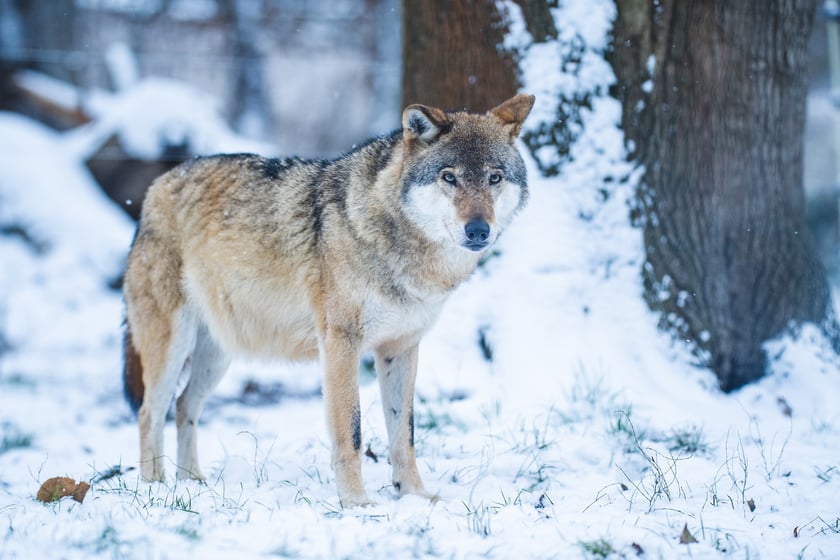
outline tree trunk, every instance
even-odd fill
[[[703,362],[717,374],[722,390],[733,390],[764,375],[767,364],[762,344],[798,322],[817,322],[836,342],[836,330],[826,277],[805,224],[802,157],[807,75],[807,45],[817,0],[766,0],[760,3],[738,0],[618,0],[618,15],[614,30],[615,44],[612,60],[623,105],[623,124],[632,154],[646,167],[639,193],[638,216],[643,223],[646,254],[644,273],[646,297],[651,308],[661,313],[661,324],[692,343]]]
[[[240,62],[236,65],[235,88],[231,110],[234,127],[240,133],[250,137],[264,140],[270,137],[270,131],[273,127],[267,96],[263,69],[264,58],[259,46],[260,22],[263,17],[263,4],[259,2],[236,0],[226,0],[221,3],[223,15],[227,21],[226,26],[231,34],[233,56]]]
[[[454,2],[447,0],[424,0],[403,2],[403,69],[402,92],[403,106],[414,103],[421,103],[445,109],[480,111],[488,110],[515,94],[517,90],[516,66],[512,56],[497,47],[503,43],[505,29],[494,0],[465,0]]]

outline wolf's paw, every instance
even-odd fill
[[[437,503],[442,499],[438,494],[429,492],[422,485],[416,486],[414,485],[410,486],[396,482],[392,484],[400,497],[408,495],[412,495],[427,499],[432,503]]]
[[[377,503],[369,498],[364,493],[359,495],[349,495],[340,496],[340,502],[343,509],[348,509],[362,507],[362,508],[375,506]]]
[[[405,492],[401,494],[401,496],[412,495],[427,499],[430,503],[434,504],[440,502],[441,498],[439,494],[429,492],[424,489],[420,489],[422,490],[411,492]]]
[[[177,470],[176,477],[179,480],[194,480],[201,483],[206,483],[206,477],[197,466],[189,468],[185,468],[179,466]]]
[[[166,478],[164,469],[160,467],[154,467],[151,465],[145,463],[141,465],[141,479],[146,482],[152,483],[157,482],[165,482]]]
[[[435,504],[441,501],[442,499],[440,495],[436,493],[424,492],[421,496],[426,498],[431,502],[429,503]]]

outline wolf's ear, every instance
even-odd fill
[[[507,127],[509,126],[511,138],[517,138],[521,130],[522,125],[529,114],[535,102],[535,95],[519,94],[487,112],[500,120]]]
[[[450,126],[449,120],[446,114],[439,109],[418,104],[414,104],[405,108],[402,117],[403,136],[406,141],[419,140],[427,144],[436,140],[440,135],[448,130]]]

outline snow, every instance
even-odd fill
[[[115,133],[119,136],[122,146],[130,153],[140,158],[153,159],[160,156],[163,145],[188,145],[193,153],[204,154],[237,151],[257,152],[269,155],[273,153],[272,147],[256,141],[248,142],[231,132],[219,113],[216,99],[175,80],[150,76],[141,80],[121,96],[101,91],[93,92],[88,99],[87,110],[96,118],[92,124],[77,132],[81,155],[88,155],[105,140]]]
[[[138,81],[140,72],[137,66],[137,61],[129,46],[125,43],[121,42],[117,42],[112,44],[106,49],[105,58],[111,79],[117,91],[123,91],[129,88]]]
[[[67,83],[37,71],[27,70],[23,70],[13,75],[13,81],[15,85],[25,90],[36,92],[42,98],[64,109],[71,110],[76,109],[81,101],[80,95],[77,89]]]
[[[122,398],[120,352],[121,295],[110,286],[120,271],[134,231],[131,223],[99,191],[81,162],[96,139],[115,130],[137,151],[154,156],[156,137],[186,135],[206,150],[241,151],[247,142],[229,134],[205,97],[174,82],[148,78],[120,93],[91,100],[97,118],[89,126],[61,135],[15,114],[0,113],[0,316],[0,332],[11,349],[0,357],[0,558],[262,558],[266,557],[623,558],[768,558],[833,558],[838,547],[840,488],[840,369],[828,343],[812,325],[766,345],[772,362],[766,378],[735,393],[720,394],[711,371],[698,367],[686,347],[661,333],[641,298],[642,234],[630,225],[628,204],[640,172],[625,161],[618,102],[596,94],[571,154],[557,178],[543,179],[528,158],[531,202],[500,241],[499,250],[449,301],[440,320],[422,343],[416,405],[417,459],[428,488],[441,494],[438,504],[414,497],[394,499],[387,462],[387,438],[374,376],[361,372],[363,446],[379,459],[364,458],[363,472],[368,493],[379,501],[373,508],[342,511],[338,505],[316,366],[236,362],[204,411],[198,449],[210,482],[141,483],[135,468],[139,457],[136,422]],[[614,79],[603,60],[586,55],[573,83],[555,75],[551,50],[534,44],[524,60],[527,89],[542,99],[564,88],[596,88]],[[563,4],[586,42],[603,46],[612,12],[608,2]],[[93,482],[84,504],[65,499],[47,506],[33,500],[40,483],[55,475]],[[284,384],[278,404],[243,404],[240,392],[249,381]],[[551,117],[550,100],[541,100],[533,121]],[[174,457],[174,425],[167,426],[166,449]],[[124,472],[101,481],[98,476],[117,464]],[[699,542],[680,544],[684,526]],[[493,361],[487,361],[478,340],[482,334]]]
[[[110,71],[119,93],[101,90],[81,91],[71,85],[36,71],[21,71],[14,76],[14,81],[39,97],[68,110],[79,108],[93,121],[68,133],[64,137],[64,150],[83,160],[92,156],[111,137],[116,136],[127,153],[136,158],[150,160],[159,159],[167,146],[187,146],[192,153],[203,155],[230,152],[245,152],[260,153],[268,156],[276,154],[275,146],[235,134],[220,115],[218,99],[177,80],[157,77],[139,78],[134,56],[125,44],[114,43],[106,54]]]

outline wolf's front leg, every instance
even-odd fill
[[[366,496],[361,475],[361,429],[358,379],[359,348],[342,329],[328,330],[322,345],[322,361],[325,369],[324,398],[327,414],[327,421],[332,443],[332,466],[335,473],[340,501],[343,508],[370,505],[374,503]]]
[[[426,491],[417,469],[414,442],[414,391],[418,357],[418,346],[415,344],[406,349],[399,346],[386,344],[377,349],[375,356],[375,365],[380,386],[383,407],[389,439],[390,457],[392,468],[392,479],[394,487],[400,495],[413,494],[436,500],[438,497]]]

